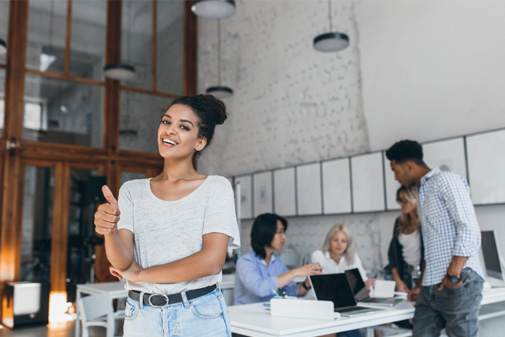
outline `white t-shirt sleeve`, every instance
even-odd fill
[[[119,209],[121,213],[120,214],[120,219],[118,223],[118,229],[126,229],[134,233],[133,200],[132,190],[130,187],[131,183],[127,182],[122,185],[119,191],[118,202]]]
[[[210,233],[223,233],[230,237],[229,243],[229,247],[235,249],[240,247],[240,239],[235,209],[234,194],[230,183],[225,177],[217,177],[211,189],[205,213],[203,231],[202,235]]]

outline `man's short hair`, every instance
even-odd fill
[[[392,145],[386,152],[386,156],[389,161],[394,160],[398,163],[403,163],[407,161],[412,161],[420,165],[424,165],[423,158],[423,152],[422,147],[417,141],[409,140],[401,140]]]

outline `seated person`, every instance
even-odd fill
[[[358,255],[355,251],[355,246],[352,234],[349,228],[343,224],[336,224],[327,233],[325,240],[321,249],[313,252],[311,258],[311,262],[320,264],[323,268],[323,273],[327,274],[334,273],[343,273],[345,270],[357,268],[360,272],[362,278],[368,290],[370,290],[375,280],[367,278],[366,273],[363,267],[360,259]]]
[[[286,235],[287,223],[286,219],[275,214],[267,213],[258,216],[254,221],[251,232],[251,244],[253,251],[243,256],[237,261],[235,278],[234,299],[234,305],[268,301],[274,296],[275,291],[281,294],[285,294],[289,296],[303,296],[310,287],[310,283],[308,279],[299,285],[292,281],[296,277],[323,273],[320,263],[308,264],[298,268],[289,271],[281,259],[273,253],[276,250],[281,250],[284,245]]]
[[[349,228],[342,224],[335,224],[327,233],[325,240],[321,249],[313,252],[311,258],[312,262],[320,263],[325,274],[336,273],[342,273],[349,269],[358,268],[361,276],[368,290],[370,290],[375,280],[367,278],[366,273],[359,257],[355,251],[355,246],[352,234]],[[337,337],[360,337],[362,336],[359,330],[352,330],[336,334]]]

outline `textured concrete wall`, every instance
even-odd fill
[[[354,20],[353,4],[349,2],[339,2],[333,5],[333,21],[338,29],[348,34],[351,40],[351,47],[339,53],[319,53],[312,48],[312,41],[315,36],[329,30],[327,1],[243,1],[237,1],[237,13],[232,17],[221,22],[221,32],[222,84],[232,87],[235,92],[233,97],[225,101],[231,115],[223,126],[218,127],[213,145],[203,154],[200,166],[204,172],[234,175],[365,152],[369,149],[366,125],[362,110],[359,62],[359,50],[355,47],[358,38]],[[207,87],[218,84],[217,61],[217,21],[201,19],[199,23],[198,57],[198,73],[199,91],[204,92]]]

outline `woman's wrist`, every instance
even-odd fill
[[[302,287],[307,291],[311,289],[311,287],[310,282],[308,286],[307,284],[307,280],[306,279],[303,283],[302,281]]]

